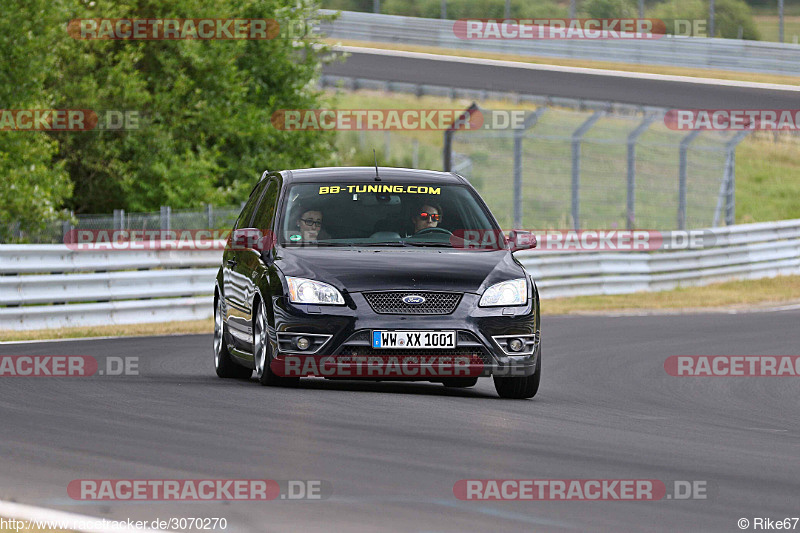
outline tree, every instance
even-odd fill
[[[187,0],[177,3],[167,0],[5,0],[0,26],[3,60],[0,72],[0,109],[73,109],[112,110],[139,113],[139,129],[126,131],[42,132],[0,131],[0,172],[4,173],[0,193],[0,222],[20,221],[28,225],[54,218],[63,205],[80,212],[109,212],[116,207],[131,210],[157,210],[159,206],[194,207],[209,202],[239,204],[265,168],[317,166],[334,162],[333,133],[278,131],[269,120],[276,109],[320,108],[320,92],[315,88],[323,54],[328,50],[312,32],[301,33],[305,21],[317,18],[314,0]],[[91,18],[262,18],[278,20],[283,30],[272,40],[90,40],[73,38],[67,30],[68,20]]]
[[[58,143],[42,132],[6,130],[0,132],[0,234],[0,242],[10,239],[9,225],[18,222],[21,230],[33,230],[44,227],[45,222],[64,216],[60,209],[63,203],[71,194],[71,183],[62,163],[53,164],[54,157],[58,154]],[[52,109],[54,96],[44,88],[44,79],[55,66],[55,58],[48,53],[58,39],[59,23],[63,14],[59,7],[46,0],[5,0],[4,16],[0,18],[0,48],[2,56],[0,63],[0,109],[11,110],[36,109]]]
[[[76,211],[107,211],[113,206],[134,210],[154,210],[160,205],[189,208],[207,202],[237,203],[250,191],[253,181],[264,169],[320,165],[331,161],[332,134],[317,132],[280,132],[271,126],[270,115],[279,108],[318,108],[319,95],[313,82],[319,71],[320,56],[315,35],[293,39],[285,31],[273,40],[89,41],[74,40],[61,47],[62,67],[69,82],[61,93],[63,103],[98,106],[104,109],[142,110],[143,115],[139,131],[107,132],[81,136],[62,135],[62,156],[77,188],[72,203]],[[286,0],[229,0],[223,11],[216,0],[189,0],[177,4],[168,0],[134,0],[123,6],[112,0],[99,0],[79,7],[72,18],[147,18],[158,12],[160,18],[218,18],[222,10],[226,18],[269,18],[279,20],[287,30],[290,24],[315,17],[316,4],[306,1],[291,4]]]

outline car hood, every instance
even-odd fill
[[[435,290],[480,293],[492,284],[509,279],[524,277],[525,271],[508,250],[477,251],[457,250],[446,248],[316,248],[294,249],[283,248],[275,259],[275,264],[285,275],[313,279],[331,284],[338,288],[351,292],[379,290]]]

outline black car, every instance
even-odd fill
[[[254,370],[261,384],[291,386],[307,375],[347,379],[431,380],[452,387],[472,387],[480,376],[492,376],[501,398],[531,398],[538,392],[541,370],[539,294],[535,284],[511,252],[536,246],[535,238],[525,231],[505,235],[476,190],[459,174],[397,168],[339,167],[265,172],[253,190],[232,230],[217,277],[214,298],[214,346],[216,374],[223,378],[250,378]],[[363,362],[368,372],[351,372]],[[395,364],[395,373],[381,371]]]

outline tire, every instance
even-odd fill
[[[214,333],[213,340],[215,367],[217,376],[221,378],[248,379],[252,376],[252,370],[239,365],[233,361],[227,347],[224,336],[224,321],[222,317],[221,300],[215,297],[214,314]]]
[[[469,377],[467,378],[452,378],[444,379],[442,383],[445,387],[454,388],[466,388],[476,386],[478,379],[477,377]]]
[[[510,399],[526,399],[534,397],[537,393],[539,388],[541,372],[541,354],[538,359],[536,371],[531,376],[511,377],[501,377],[493,376],[495,387],[498,394],[501,398]]]
[[[285,377],[276,375],[272,370],[270,364],[272,359],[271,352],[271,346],[268,337],[268,328],[266,316],[266,312],[263,301],[259,298],[259,303],[255,310],[253,318],[253,333],[254,361],[256,377],[261,385],[272,386],[295,387],[299,385],[300,377]]]

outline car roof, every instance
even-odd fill
[[[318,168],[297,169],[282,171],[285,182],[305,183],[310,182],[329,182],[333,183],[356,182],[375,182],[376,167],[322,167]],[[381,181],[392,182],[402,182],[406,183],[413,182],[433,182],[459,184],[464,183],[463,178],[453,173],[427,170],[387,167],[379,167],[378,171]]]

